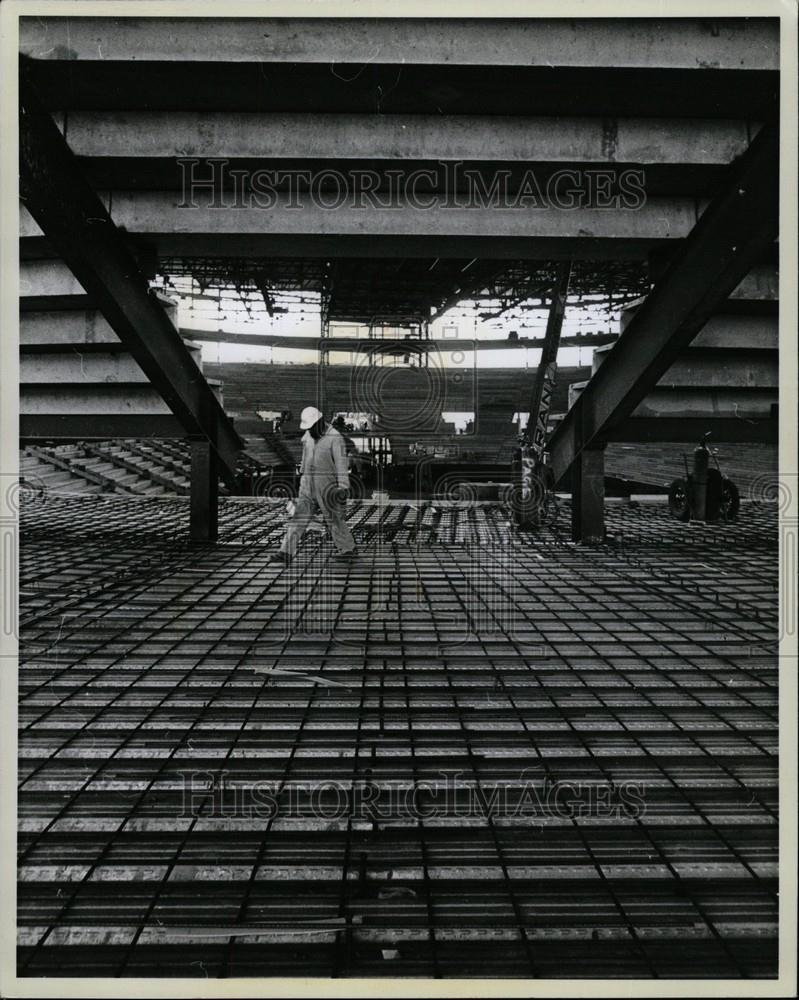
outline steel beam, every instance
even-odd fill
[[[572,499],[571,516],[573,541],[591,545],[602,543],[605,535],[604,522],[604,446],[583,449],[571,467],[572,485]]]
[[[777,234],[778,164],[778,130],[772,122],[760,132],[744,155],[731,167],[724,187],[711,203],[664,274],[625,329],[620,338],[553,435],[549,444],[556,481],[562,478],[583,450],[597,445],[641,403],[745,275],[767,253]]]
[[[148,287],[129,248],[99,198],[83,178],[79,165],[50,116],[40,106],[28,80],[29,68],[23,64],[21,73],[20,158],[20,189],[26,206],[54,246],[186,430],[209,441],[217,453],[223,474],[232,479],[242,442],[172,323]]]
[[[191,440],[191,488],[190,511],[190,536],[193,541],[216,541],[218,537],[218,481],[219,471],[216,451],[208,440],[203,438]]]

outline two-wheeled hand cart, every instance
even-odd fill
[[[709,522],[734,520],[740,508],[739,492],[733,481],[723,475],[716,454],[708,449],[707,442],[711,432],[707,432],[693,453],[692,471],[689,471],[687,455],[683,454],[686,476],[672,482],[669,489],[668,502],[670,510],[674,516],[683,521],[696,520]]]

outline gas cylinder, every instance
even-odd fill
[[[692,487],[692,514],[694,519],[703,521],[707,520],[707,488],[710,452],[703,440],[693,452]]]

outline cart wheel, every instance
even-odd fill
[[[668,503],[670,511],[678,520],[685,521],[690,521],[690,508],[688,496],[688,485],[684,479],[676,479],[670,486],[668,496]]]
[[[725,477],[722,479],[721,496],[719,506],[719,515],[721,519],[726,521],[733,520],[738,514],[740,507],[740,499],[738,490],[733,481]]]

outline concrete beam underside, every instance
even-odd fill
[[[20,51],[34,58],[53,61],[217,62],[250,63],[404,64],[500,66],[585,67],[606,66],[666,69],[779,70],[779,26],[774,19],[721,19],[713,22],[713,32],[699,19],[597,19],[586,22],[558,19],[391,19],[360,19],[226,18],[209,29],[207,20],[189,17],[176,19],[120,18],[112,28],[101,18],[25,17],[20,18]]]
[[[451,203],[446,193],[434,193],[418,200],[397,196],[387,206],[348,192],[331,198],[300,192],[278,192],[274,205],[254,194],[242,204],[231,194],[198,190],[193,197],[175,192],[100,192],[100,196],[116,225],[136,235],[165,234],[220,237],[235,235],[261,236],[282,235],[415,237],[511,237],[522,240],[534,237],[556,240],[627,240],[650,241],[675,240],[686,237],[707,205],[688,198],[657,198],[627,211],[575,206],[567,210],[555,204],[530,202],[517,206],[497,207]],[[20,216],[20,238],[44,235],[23,207]]]
[[[67,135],[70,147],[79,157],[136,159],[202,157],[194,172],[200,177],[207,158],[314,161],[389,160],[515,162],[544,164],[681,165],[725,165],[745,150],[760,125],[746,121],[699,119],[560,118],[528,116],[318,114],[232,112],[113,112],[73,111],[66,115],[54,111],[55,121]]]

